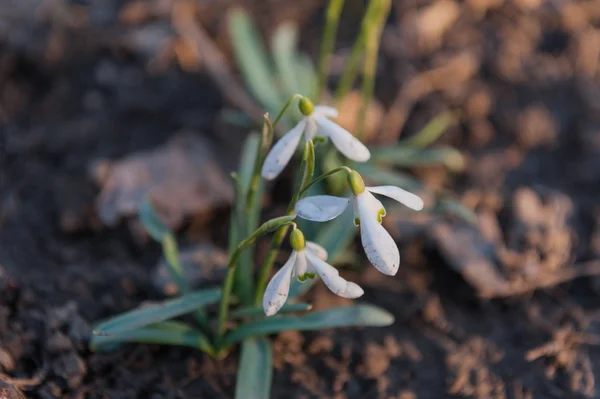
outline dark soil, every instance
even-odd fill
[[[302,334],[292,331],[274,336],[275,360],[272,398],[599,398],[595,381],[600,372],[600,281],[593,269],[600,250],[600,2],[596,0],[566,2],[526,0],[440,0],[436,2],[396,2],[383,38],[377,94],[384,109],[380,143],[414,133],[441,110],[457,110],[461,121],[440,140],[461,149],[469,159],[464,175],[453,178],[437,167],[413,171],[428,184],[449,187],[479,215],[479,233],[453,218],[436,219],[434,225],[390,214],[387,222],[402,244],[403,267],[395,278],[384,277],[368,267],[352,278],[366,288],[363,300],[383,307],[397,316],[394,326],[377,329],[346,329]],[[225,125],[218,115],[228,105],[227,98],[205,69],[204,60],[179,43],[169,24],[170,1],[9,1],[0,9],[0,365],[2,372],[1,397],[59,398],[63,397],[152,398],[233,398],[237,352],[219,362],[187,348],[129,345],[109,353],[91,353],[86,346],[93,322],[163,296],[152,280],[161,249],[143,237],[134,221],[106,227],[97,214],[98,162],[157,148],[184,130],[202,138],[224,171],[234,166],[244,131]],[[270,1],[249,6],[267,35],[276,19],[293,18],[306,28],[302,46],[314,55],[324,5],[319,2]],[[224,246],[224,209],[216,209],[185,222],[182,243],[211,242]],[[222,13],[231,2],[200,2],[198,17],[225,54],[229,54]],[[345,302],[319,285],[308,295],[317,308]],[[360,7],[353,3],[341,25],[342,45],[353,36]],[[334,79],[345,54],[342,48],[333,63]],[[577,271],[557,285],[553,278]]]

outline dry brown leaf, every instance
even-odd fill
[[[96,205],[99,216],[103,223],[112,227],[123,217],[135,215],[142,200],[149,194],[159,214],[169,228],[174,229],[180,227],[185,218],[191,216],[204,215],[213,211],[213,209],[231,204],[233,197],[233,190],[228,178],[213,157],[213,149],[200,137],[190,134],[179,134],[163,146],[152,150],[136,153],[109,164],[108,170],[98,174],[105,176]],[[100,163],[104,170],[108,165]]]

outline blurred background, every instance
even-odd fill
[[[403,264],[396,278],[384,278],[354,255],[344,258],[348,275],[365,287],[365,299],[394,313],[396,325],[379,329],[311,333],[285,332],[275,337],[273,398],[599,398],[595,378],[600,375],[600,94],[600,0],[411,0],[395,1],[381,39],[374,99],[368,107],[365,141],[384,146],[415,135],[432,119],[450,112],[455,117],[435,146],[454,146],[464,158],[454,167],[423,165],[408,171],[431,191],[443,192],[476,216],[472,224],[452,215],[409,214],[391,209],[384,222],[401,246]],[[91,353],[86,346],[94,321],[175,292],[157,246],[146,237],[135,217],[140,201],[152,186],[154,203],[182,243],[182,257],[195,286],[211,285],[220,280],[226,263],[227,214],[233,198],[228,173],[236,168],[243,140],[265,110],[242,79],[231,42],[228,13],[234,6],[245,9],[267,46],[279,25],[289,22],[297,25],[299,50],[316,63],[324,20],[325,1],[133,0],[0,0],[0,381],[11,393],[36,398],[222,398],[233,397],[237,352],[220,362],[184,348],[131,345],[109,353]],[[365,10],[364,1],[345,2],[329,78],[331,85],[339,80]],[[273,214],[284,211],[290,175],[274,186],[265,202]],[[351,129],[360,105],[357,90],[342,98],[340,123]],[[345,302],[319,285],[307,296],[317,309]]]

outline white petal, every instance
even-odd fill
[[[320,133],[330,138],[337,149],[346,157],[357,162],[364,162],[370,159],[370,150],[349,132],[337,124],[322,116],[316,116],[315,118],[320,129]]]
[[[303,276],[307,271],[307,261],[305,252],[307,251],[301,250],[303,251],[298,251],[294,267],[293,266],[293,271],[292,276],[297,277],[297,278]]]
[[[326,261],[328,257],[328,253],[326,249],[318,244],[308,241],[306,243],[306,247],[319,258],[324,261]]]
[[[306,119],[306,123],[305,134],[304,136],[306,141],[315,139],[314,138],[318,132],[318,128],[315,120],[314,117],[310,116],[305,118]]]
[[[263,308],[266,315],[269,316],[276,314],[285,303],[289,293],[291,275],[297,256],[297,254],[294,250],[286,263],[271,279],[265,291],[263,298]]]
[[[335,108],[328,106],[320,105],[315,106],[313,113],[314,112],[315,116],[321,115],[330,118],[337,118],[338,116],[338,112]]]
[[[361,241],[368,259],[379,271],[387,275],[396,275],[400,262],[400,256],[398,248],[392,237],[370,212],[369,205],[363,196],[358,196],[358,204],[361,222],[360,224],[361,234]]]
[[[297,147],[303,132],[306,126],[306,119],[302,119],[298,124],[281,138],[271,149],[264,162],[261,173],[262,177],[268,180],[271,180],[277,177],[285,167],[293,155]]]
[[[424,205],[423,200],[418,196],[405,190],[395,186],[387,185],[389,186],[366,187],[367,190],[371,192],[389,197],[403,204],[409,208],[419,211],[423,209]]]
[[[298,202],[295,207],[295,211],[298,216],[304,219],[312,221],[323,222],[331,220],[343,213],[349,202],[349,198],[345,198],[326,195],[318,195],[304,198],[299,201]]]
[[[372,194],[366,189],[362,194],[359,194],[360,197],[365,199],[364,200],[370,211],[370,214],[374,217],[381,223],[380,215],[385,217],[386,211],[382,203]]]
[[[307,252],[307,258],[328,288],[337,295],[346,298],[356,298],[362,296],[364,292],[361,287],[354,283],[350,282],[339,276],[339,273],[337,269],[320,259],[314,254],[310,252]]]

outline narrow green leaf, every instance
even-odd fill
[[[456,123],[456,118],[454,114],[450,112],[445,112],[438,115],[427,123],[418,133],[404,140],[398,141],[400,146],[415,148],[425,148],[434,142],[450,127]]]
[[[145,198],[140,205],[138,211],[139,219],[146,232],[155,240],[162,243],[163,236],[171,232],[166,225],[160,220],[150,202],[149,198]]]
[[[445,213],[453,215],[471,224],[477,224],[478,218],[476,214],[470,209],[465,206],[459,202],[451,199],[440,199],[433,211],[435,213]]]
[[[245,195],[249,189],[251,180],[257,157],[260,141],[260,135],[254,132],[247,136],[242,149],[240,163],[238,169],[238,174],[240,178],[240,184],[242,188],[242,194]]]
[[[316,312],[298,316],[286,316],[272,317],[248,323],[241,326],[229,333],[225,338],[226,344],[234,344],[249,337],[266,335],[289,330],[297,330],[301,331],[354,326],[389,326],[394,322],[394,318],[392,314],[380,308],[370,305],[356,305],[353,306],[329,309],[324,311]]]
[[[295,69],[296,57],[297,33],[297,28],[294,23],[286,22],[278,26],[272,37],[271,44],[271,49],[275,64],[282,83],[285,90],[286,98],[297,93],[305,96],[308,95],[305,88],[301,87],[298,80],[298,76]]]
[[[263,42],[250,18],[245,11],[239,8],[233,8],[228,14],[228,22],[229,32],[237,62],[246,83],[254,97],[261,102],[263,106],[271,112],[276,112],[279,107],[281,102],[274,78],[273,77],[273,72],[269,65],[269,61],[263,45]]]
[[[264,311],[262,307],[244,307],[236,310],[231,313],[230,318],[255,317],[266,317]],[[300,312],[307,311],[312,309],[312,305],[307,303],[287,303],[279,310],[279,314],[295,312]]]
[[[389,163],[395,166],[402,167],[408,167],[434,165],[443,165],[453,171],[458,172],[462,171],[465,165],[465,161],[461,152],[451,147],[439,147],[428,149],[424,149],[397,146],[393,147],[380,147],[371,149],[372,161],[377,163],[382,162]]]
[[[95,330],[101,334],[115,334],[171,319],[191,312],[200,307],[217,302],[221,298],[220,290],[216,289],[199,291],[157,304],[132,310],[110,319],[97,325]]]
[[[170,322],[164,322],[133,330],[125,331],[119,333],[106,335],[93,335],[90,340],[90,349],[97,350],[101,347],[111,344],[129,342],[183,346],[192,347],[213,355],[215,352],[207,336],[200,331],[184,323]]]
[[[296,57],[295,69],[296,69],[297,78],[301,87],[303,87],[307,97],[315,100],[318,96],[317,89],[317,81],[318,77],[314,66],[310,58],[303,54],[297,54]]]
[[[235,223],[230,223],[230,240],[229,244],[230,252],[234,250],[241,239],[247,236],[256,229],[260,215],[260,208],[262,196],[262,180],[253,178],[255,171],[262,140],[260,134],[252,133],[246,137],[238,170],[239,177],[239,186],[236,190],[236,199],[232,213]],[[250,302],[252,293],[252,282],[253,248],[251,244],[249,250],[240,254],[234,280],[234,293],[244,302]]]
[[[264,338],[250,338],[242,342],[241,354],[237,377],[235,399],[268,399],[270,395],[273,367],[272,369],[272,350],[270,342]]]

